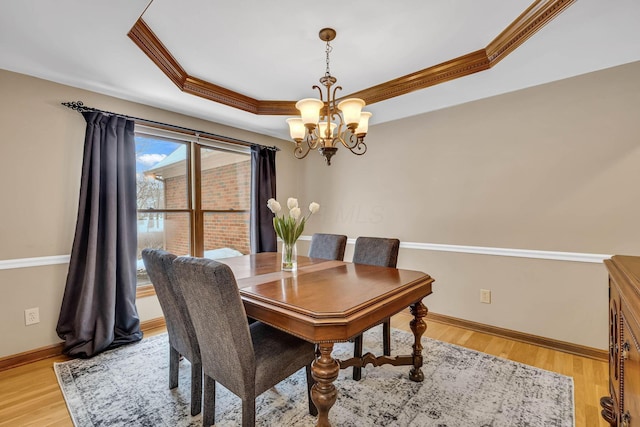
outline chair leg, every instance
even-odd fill
[[[242,406],[242,427],[255,427],[255,396],[253,399],[249,398],[243,399]]]
[[[307,364],[305,368],[306,369],[307,385],[308,402],[309,408],[309,414],[313,416],[318,416],[318,411],[315,405],[312,400],[311,395],[311,389],[315,381],[312,376],[311,369],[311,364]]]
[[[216,383],[212,378],[207,375],[204,375],[204,397],[203,420],[203,427],[207,427],[211,426],[215,424],[215,387]]]
[[[179,365],[180,355],[178,351],[170,345],[169,359],[169,389],[175,389],[178,385],[179,369]]]
[[[201,412],[202,400],[202,367],[201,363],[192,363],[191,370],[191,415],[195,416]]]
[[[362,357],[363,337],[362,333],[354,339],[354,357],[358,358]],[[353,367],[353,379],[357,381],[361,380],[361,367]]]
[[[390,318],[387,318],[383,323],[383,354],[386,356],[391,356],[391,333]]]

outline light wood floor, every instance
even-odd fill
[[[575,390],[575,403],[576,427],[609,427],[601,418],[598,406],[600,397],[608,393],[608,369],[606,363],[493,336],[445,325],[427,319],[428,328],[425,336],[466,347],[573,377]],[[73,426],[51,364],[68,359],[63,356],[58,356],[0,372],[0,427],[52,426],[69,427]],[[400,313],[392,318],[392,326],[410,332],[408,325],[412,317],[407,313]],[[147,336],[154,335],[165,330],[146,331]]]

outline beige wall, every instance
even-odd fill
[[[361,235],[396,236],[404,242],[410,242],[604,254],[624,253],[640,256],[640,198],[637,193],[640,174],[640,63],[635,63],[372,127],[366,140],[369,152],[359,158],[341,149],[328,169],[313,152],[306,161],[302,192],[322,204],[321,213],[310,221],[305,234],[317,231],[342,233],[354,238]],[[607,275],[602,264],[542,260],[401,249],[398,266],[426,271],[435,278],[434,293],[425,302],[433,312],[601,349],[607,347]],[[493,304],[479,303],[479,289],[492,289]]]
[[[224,126],[82,90],[6,71],[0,69],[0,201],[0,261],[70,254],[76,218],[84,136],[85,122],[80,114],[59,104],[65,101],[81,100],[87,105],[111,111],[211,132],[262,144],[282,146],[285,150],[277,156],[278,188],[292,193],[296,186],[294,177],[299,164],[288,155],[291,148],[290,143],[269,137]],[[61,342],[55,332],[67,271],[67,264],[0,270],[0,357],[11,355]],[[155,297],[138,300],[139,313],[142,320],[162,316]],[[41,321],[38,325],[24,326],[24,309],[39,306]]]
[[[306,235],[316,231],[345,233],[352,238],[362,235],[395,236],[406,242],[430,243],[608,254],[619,253],[640,255],[640,200],[634,192],[640,179],[640,62],[373,127],[367,139],[369,153],[359,158],[341,149],[328,168],[315,152],[302,162],[292,158],[290,143],[93,93],[0,70],[0,175],[2,208],[0,212],[0,260],[69,254],[75,225],[84,129],[82,116],[60,105],[61,101],[82,100],[88,105],[284,148],[277,157],[279,198],[296,195],[304,202],[317,201],[323,208],[308,224]],[[425,270],[435,277],[434,293],[425,303],[434,312],[578,344],[605,349],[607,336],[607,286],[605,269],[598,264],[401,249],[398,267]],[[60,342],[54,331],[66,276],[66,265],[0,270],[0,357]],[[142,320],[160,316],[156,298],[146,298],[137,302]],[[24,308],[40,307],[41,324],[24,327]],[[479,288],[492,289],[493,302],[489,305],[479,303]],[[306,242],[301,242],[300,253],[306,253]],[[351,259],[351,245],[345,259]]]

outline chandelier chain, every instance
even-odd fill
[[[332,51],[332,46],[331,46],[329,41],[327,41],[326,44],[326,69],[325,76],[327,77],[331,76],[330,71],[330,60],[329,56],[331,51]]]

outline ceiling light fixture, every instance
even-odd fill
[[[336,86],[331,90],[338,80],[330,74],[330,64],[329,55],[332,49],[330,43],[336,36],[336,31],[331,28],[325,28],[319,31],[319,38],[326,42],[326,73],[319,81],[326,89],[326,102],[323,96],[322,89],[315,84],[311,89],[317,89],[320,94],[320,99],[308,98],[298,101],[295,106],[301,113],[301,117],[287,119],[291,137],[295,142],[294,156],[299,159],[305,158],[311,149],[317,149],[324,157],[327,165],[331,165],[331,158],[337,151],[339,142],[357,156],[365,153],[367,148],[364,142],[368,129],[368,121],[372,114],[368,112],[361,111],[365,104],[364,100],[357,98],[344,99],[336,104],[336,93],[338,89],[342,90],[342,86]]]

